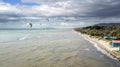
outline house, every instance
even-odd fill
[[[119,47],[120,45],[120,40],[112,40],[112,47]]]

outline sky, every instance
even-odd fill
[[[68,28],[83,27],[100,23],[120,23],[120,0],[0,0],[0,28],[26,28],[28,27],[28,23],[32,23],[33,24],[33,28]]]

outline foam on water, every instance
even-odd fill
[[[22,36],[17,37],[17,40],[24,40],[29,38],[27,37],[30,37],[29,33],[28,35]]]
[[[104,50],[98,46],[98,44],[84,37],[84,39],[85,39],[90,42],[95,46],[93,47],[96,47],[98,51],[99,51],[111,58],[116,60],[118,60],[113,57],[108,53]]]

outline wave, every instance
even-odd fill
[[[100,49],[100,45],[99,47],[98,44],[93,41],[92,41],[89,39],[83,36],[83,38],[93,44],[94,48],[95,46],[97,50],[101,52],[105,55],[115,60],[117,60],[117,59],[111,56],[111,55],[101,48]]]
[[[27,39],[29,35],[26,36],[18,37],[17,40],[23,40]]]

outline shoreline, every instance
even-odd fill
[[[85,34],[81,34],[80,32],[73,30],[73,32],[75,32],[80,35],[86,40],[93,44],[97,49],[97,50],[102,52],[104,54],[108,56],[113,59],[118,60],[116,61],[120,61],[120,53],[119,53],[116,51],[120,48],[113,48],[112,45],[111,47],[109,43],[111,43],[106,41],[105,41],[101,39],[99,40],[98,38],[94,37],[90,37],[90,36]]]

